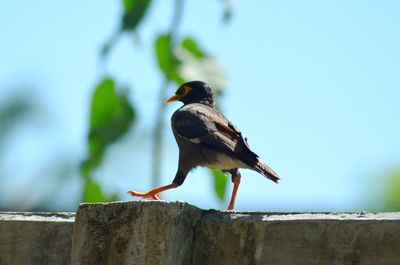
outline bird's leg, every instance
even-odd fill
[[[241,176],[238,170],[237,169],[233,171],[231,171],[232,176],[232,180],[234,184],[233,191],[232,193],[230,202],[227,210],[230,211],[232,211],[234,208],[236,197],[236,196],[240,182],[241,178]]]
[[[178,185],[174,183],[164,186],[155,188],[147,192],[143,193],[138,192],[129,190],[128,193],[129,194],[132,196],[134,196],[144,198],[151,198],[155,200],[160,200],[157,194],[166,190],[167,190],[178,187]]]
[[[178,170],[172,184],[167,185],[160,187],[155,188],[149,191],[144,193],[129,190],[128,193],[132,196],[134,196],[144,198],[151,198],[155,200],[160,200],[157,194],[164,191],[175,188],[181,185],[184,181],[186,177],[187,173],[187,171],[183,171],[178,169]]]

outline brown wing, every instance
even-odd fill
[[[172,117],[172,123],[179,136],[196,144],[202,145],[215,150],[233,155],[251,167],[253,167],[258,161],[258,156],[250,150],[246,140],[238,129],[221,114],[213,108],[200,104],[190,104],[179,109]]]

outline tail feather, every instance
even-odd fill
[[[253,169],[267,178],[277,183],[280,179],[279,175],[275,172],[269,167],[264,163],[260,161],[258,161],[254,167]]]

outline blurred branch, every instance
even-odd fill
[[[125,32],[129,32],[133,33],[137,31],[137,29],[143,21],[144,17],[145,17],[152,2],[151,0],[122,0],[123,4],[123,12],[121,18],[119,29],[115,32],[111,36],[104,44],[101,50],[100,54],[103,61],[105,61],[109,55],[109,52],[113,49],[121,34]]]
[[[171,82],[170,77],[164,74],[163,80],[161,86],[159,90],[159,103],[157,112],[156,117],[156,122],[154,130],[153,141],[153,145],[152,178],[152,186],[158,186],[160,182],[162,164],[163,142],[163,137],[164,119],[166,107],[164,101],[167,96],[167,90]],[[177,34],[179,26],[180,25],[183,13],[183,0],[176,0],[175,5],[170,31],[168,35],[170,36],[169,48],[172,53],[177,41]]]
[[[232,0],[222,0],[224,6],[223,11],[223,21],[225,22],[229,22],[231,20],[233,12],[233,5],[231,1]]]

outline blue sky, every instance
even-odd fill
[[[222,6],[219,0],[186,1],[182,26],[178,33],[195,36],[204,48],[216,57],[225,68],[228,79],[228,86],[221,106],[227,117],[240,128],[255,151],[282,176],[282,182],[277,185],[250,171],[244,171],[236,207],[240,210],[277,210],[286,211],[309,210],[355,210],[365,208],[365,199],[371,190],[379,190],[382,176],[387,170],[400,164],[400,130],[399,115],[400,89],[400,38],[398,32],[400,25],[400,3],[396,1],[260,1],[255,6],[245,1],[234,1],[234,15],[230,24],[221,23]],[[41,118],[19,126],[7,144],[6,157],[0,164],[1,175],[0,199],[12,205],[30,206],[41,200],[55,182],[50,175],[41,177],[41,169],[56,163],[58,154],[66,157],[74,163],[86,155],[85,138],[91,89],[100,77],[99,48],[117,27],[120,10],[120,1],[43,1],[4,1],[0,3],[0,78],[1,104],[20,87],[29,86],[22,93],[35,99],[40,107]],[[140,122],[123,141],[115,145],[107,155],[107,162],[95,175],[104,185],[107,192],[117,191],[126,199],[125,191],[129,189],[147,190],[150,186],[150,151],[148,135],[154,118],[154,110],[158,97],[156,92],[162,81],[152,54],[154,35],[169,29],[172,1],[156,1],[139,33],[141,44],[135,43],[127,36],[121,39],[111,56],[107,70],[121,82],[131,86],[130,99],[139,107]],[[202,169],[190,174],[182,187],[164,194],[166,199],[187,201],[200,207],[224,209],[227,205],[218,203],[211,189],[211,180]],[[58,189],[58,201],[52,203],[54,208],[70,209],[76,206],[80,190],[79,177],[75,176]],[[167,184],[173,179],[177,162],[177,149],[168,126],[164,131],[167,138],[162,182]],[[179,103],[168,105],[168,117],[178,107]],[[16,196],[28,192],[28,199]]]

